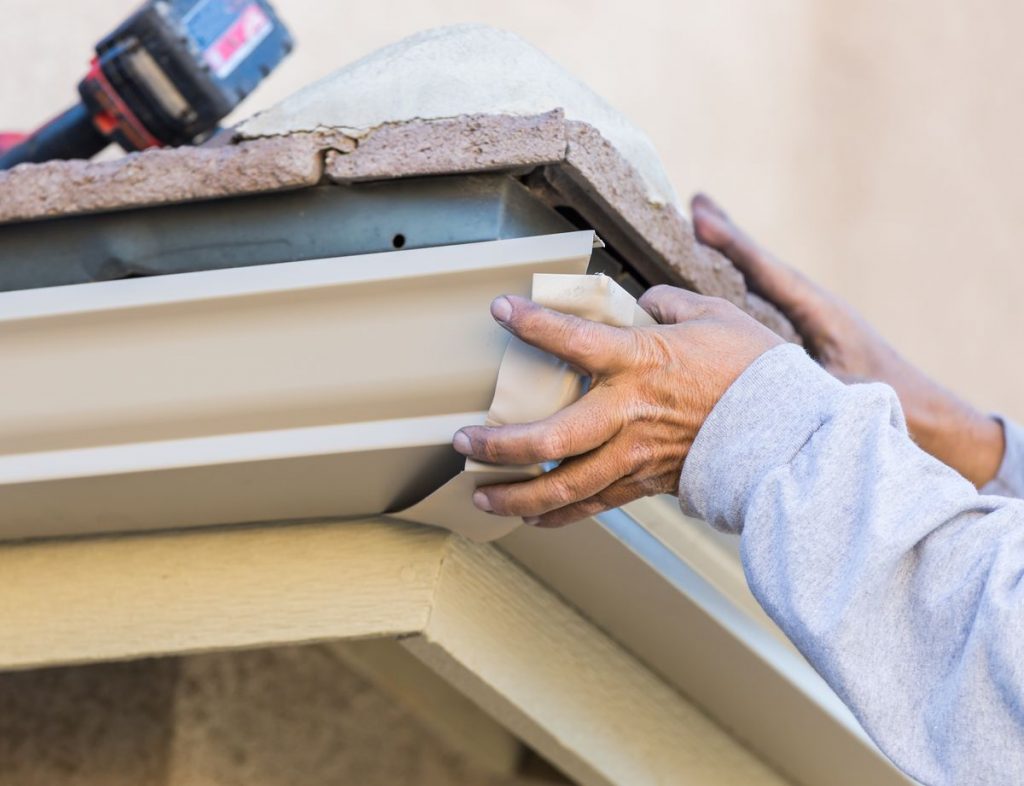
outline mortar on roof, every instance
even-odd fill
[[[539,50],[512,33],[481,25],[459,25],[425,31],[373,52],[297,92],[274,107],[240,124],[238,131],[244,139],[336,128],[358,139],[384,124],[450,118],[468,115],[538,115],[562,108],[567,119],[586,122],[598,130],[641,175],[651,203],[678,205],[676,195],[651,140],[608,103]]]

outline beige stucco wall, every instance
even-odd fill
[[[535,42],[609,98],[653,136],[682,195],[701,187],[721,197],[749,226],[798,265],[846,295],[914,359],[980,404],[1024,417],[1024,372],[1006,359],[1024,323],[1017,301],[1024,286],[1017,216],[1024,206],[1024,109],[1024,58],[1016,40],[1024,22],[1024,6],[1007,0],[979,5],[961,0],[866,0],[856,3],[823,3],[817,0],[732,0],[639,0],[629,3],[535,0],[481,3],[476,0],[405,0],[371,3],[277,0],[300,43],[297,52],[246,106],[252,111],[377,46],[424,27],[459,21],[483,21],[510,28]],[[0,48],[8,65],[0,73],[0,128],[24,127],[42,120],[68,102],[95,40],[136,4],[134,0],[1,0]]]

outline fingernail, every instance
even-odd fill
[[[474,505],[485,512],[492,513],[493,509],[487,496],[484,492],[477,490],[479,491],[474,492],[472,499]]]
[[[523,523],[528,526],[535,526],[540,523],[540,517],[523,517]]]
[[[506,297],[502,296],[493,300],[490,308],[492,316],[498,321],[503,323],[507,322],[511,315],[512,311],[512,305]]]
[[[472,450],[471,440],[469,438],[464,432],[460,430],[454,436],[452,442],[453,448],[459,453],[463,455],[470,455]]]

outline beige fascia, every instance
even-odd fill
[[[582,784],[648,786],[689,783],[710,786],[787,783],[744,746],[592,624],[492,546],[473,544],[444,530],[378,521],[195,530],[139,536],[56,540],[0,545],[0,569],[5,589],[0,595],[0,668],[11,669],[325,640],[393,637],[499,723]]]

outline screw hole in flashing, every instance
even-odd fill
[[[406,243],[406,239],[404,235],[399,233],[394,236],[392,240],[392,244],[395,249],[399,249],[403,248]]]

